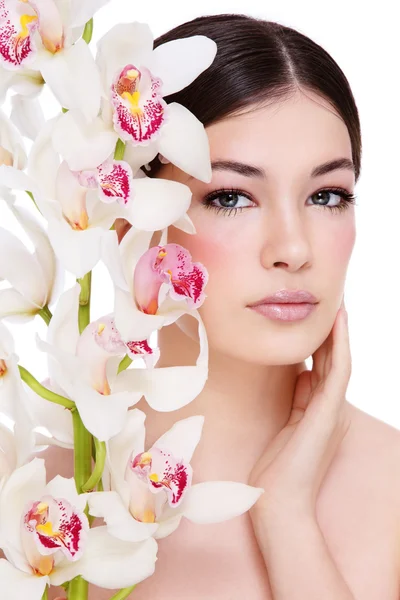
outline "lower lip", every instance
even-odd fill
[[[290,321],[302,320],[308,316],[315,308],[316,304],[306,303],[277,303],[275,304],[270,303],[266,304],[262,304],[257,306],[249,307],[257,312],[273,320]]]

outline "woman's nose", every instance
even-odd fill
[[[311,262],[311,246],[310,233],[307,227],[307,224],[298,211],[286,208],[281,208],[270,213],[269,218],[264,230],[263,243],[261,251],[261,263],[264,268],[279,267],[283,267],[291,271],[296,271]]]

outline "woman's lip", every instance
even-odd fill
[[[289,321],[293,321],[305,319],[315,308],[316,304],[308,303],[265,303],[249,307],[253,310],[273,320]]]

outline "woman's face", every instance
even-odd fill
[[[273,365],[298,363],[312,354],[329,335],[342,299],[347,269],[356,237],[354,206],[345,203],[336,192],[318,193],[326,188],[339,187],[351,194],[354,190],[355,175],[353,170],[341,168],[312,178],[311,171],[321,164],[343,158],[352,159],[350,138],[345,124],[324,99],[307,90],[307,95],[299,94],[281,103],[225,119],[206,128],[209,140],[211,161],[233,161],[254,167],[265,172],[265,176],[240,173],[231,169],[214,168],[211,183],[202,183],[171,164],[164,165],[157,176],[182,182],[189,186],[193,195],[188,213],[198,233],[191,235],[171,226],[168,232],[168,242],[178,243],[189,250],[193,260],[204,264],[210,275],[205,291],[207,296],[199,311],[206,327],[210,350],[253,363]],[[318,303],[313,312],[303,320],[288,322],[272,320],[252,310],[247,306],[282,288],[308,290],[316,296]],[[208,195],[218,189],[239,190],[232,193],[226,192],[213,199],[208,207],[204,203]],[[345,210],[333,209],[339,205]]]

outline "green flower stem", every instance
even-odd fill
[[[41,213],[41,212],[35,200],[33,195],[29,190],[25,190],[28,195],[29,195],[39,212]]]
[[[44,591],[42,596],[42,600],[48,600],[48,587],[46,584],[46,587]]]
[[[83,40],[88,44],[89,44],[92,38],[93,28],[93,18],[91,18],[85,25],[85,27],[82,36]]]
[[[96,460],[95,467],[90,477],[82,487],[83,492],[93,491],[97,485],[101,478],[103,473],[105,463],[106,455],[106,447],[105,442],[100,441],[94,437],[94,442],[96,450]]]
[[[88,596],[88,586],[89,586],[88,582],[84,580],[80,575],[71,581],[69,585],[68,596],[68,600],[87,600]]]
[[[121,361],[119,364],[118,369],[118,374],[122,371],[129,367],[132,362],[132,359],[127,355],[125,355],[125,356]]]
[[[91,287],[91,271],[87,272],[83,278],[78,278],[76,282],[79,282],[81,286],[81,290],[79,298],[79,312],[78,316],[79,328],[79,332],[82,333],[83,331],[90,322],[90,309]]]
[[[76,488],[79,494],[82,493],[84,484],[87,482],[91,475],[92,466],[91,462],[91,452],[92,436],[84,426],[78,411],[76,409],[73,413],[74,445],[74,473]]]
[[[48,326],[53,315],[52,314],[47,304],[37,313],[40,315]]]
[[[75,411],[75,403],[69,399],[51,391],[38,382],[34,376],[22,366],[18,365],[19,370],[20,374],[22,380],[29,385],[29,387],[39,395],[47,400],[57,404],[61,405],[70,410]]]
[[[124,156],[126,144],[119,138],[118,138],[115,149],[114,154],[114,159],[117,160],[122,160]]]
[[[69,109],[62,107],[62,112],[64,113],[68,112]]]
[[[110,600],[125,600],[128,596],[134,589],[136,586],[137,585],[133,585],[133,586],[122,589],[110,598]]]

